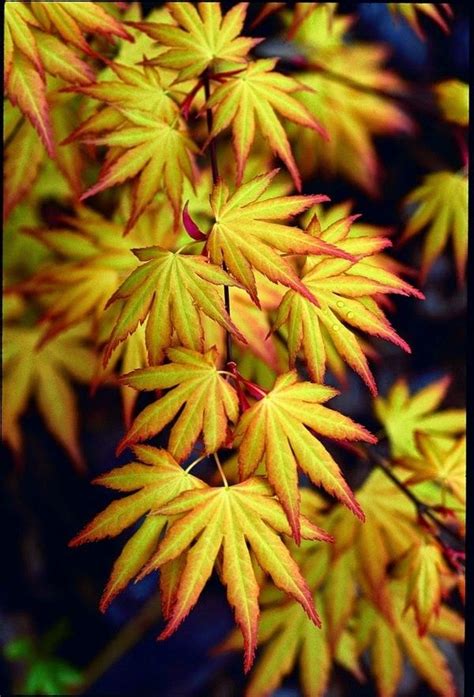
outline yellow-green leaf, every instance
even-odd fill
[[[345,504],[353,513],[363,520],[364,515],[333,458],[313,433],[341,440],[361,440],[373,443],[377,440],[361,426],[345,416],[321,405],[338,392],[332,388],[307,382],[298,382],[296,370],[278,377],[272,390],[242,415],[235,432],[236,442],[239,447],[239,466],[242,480],[251,475],[263,460],[268,477],[288,517],[296,540],[300,540],[299,517],[299,494],[297,476],[297,467],[303,470],[314,483],[322,487]]]
[[[114,565],[110,578],[101,599],[100,607],[103,613],[113,599],[140,571],[155,553],[161,533],[167,522],[167,517],[148,513],[172,500],[184,491],[205,487],[204,483],[181,468],[168,452],[149,446],[135,446],[133,450],[138,461],[112,470],[96,479],[94,483],[119,491],[128,493],[128,495],[111,503],[71,540],[70,546],[76,546],[84,543],[119,535],[124,530],[138,521],[142,516],[146,516],[141,525],[128,541]]]
[[[208,454],[215,452],[227,441],[227,431],[229,422],[235,422],[238,417],[238,400],[236,392],[219,372],[215,363],[216,355],[215,349],[211,349],[204,354],[185,348],[175,348],[167,350],[167,355],[172,362],[166,365],[137,370],[120,378],[125,384],[140,390],[171,389],[162,397],[144,409],[134,421],[129,431],[119,444],[117,451],[120,452],[131,444],[144,440],[158,433],[180,412],[179,416],[171,430],[168,449],[179,462],[188,455],[199,436],[203,434],[205,450]]]

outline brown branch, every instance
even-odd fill
[[[388,461],[370,448],[361,445],[361,448],[368,457],[393,483],[412,503],[416,510],[418,515],[422,521],[430,520],[436,527],[438,531],[431,531],[436,540],[437,540],[446,552],[449,549],[439,533],[443,533],[451,538],[458,548],[464,545],[464,541],[458,533],[444,523],[433,511],[433,507],[420,500],[394,472]],[[445,555],[449,564],[458,571],[459,569],[452,564],[448,555]]]

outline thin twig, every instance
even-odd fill
[[[214,186],[218,183],[219,175],[215,139],[212,139],[209,144],[209,148],[212,176]],[[226,329],[226,352],[227,354],[225,362],[226,363],[233,360],[232,353],[232,342],[230,332]],[[226,312],[230,317],[230,292],[229,287],[225,285],[224,288],[224,301]],[[210,99],[210,80],[209,75],[205,73],[203,79],[206,102]],[[211,134],[213,126],[213,116],[211,108],[206,108],[206,114],[207,126],[209,135]],[[226,272],[226,266],[223,261],[223,268]]]
[[[408,488],[404,482],[399,479],[390,466],[389,462],[372,449],[363,447],[363,449],[376,466],[380,468],[384,473],[394,484],[413,504],[420,516],[430,519],[440,531],[442,531],[458,544],[464,544],[463,540],[456,532],[437,517],[433,511],[431,506],[422,501]]]
[[[21,117],[17,122],[7,138],[5,139],[4,146],[4,153],[6,150],[17,134],[25,121],[25,119],[22,115]]]

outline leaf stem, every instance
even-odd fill
[[[184,249],[188,249],[187,248],[197,244],[202,244],[202,241],[198,240],[197,240],[187,243],[176,250],[175,254],[180,254]]]
[[[189,473],[193,467],[207,457],[207,453],[205,453],[192,462],[185,470],[186,473]]]
[[[215,139],[213,138],[209,144],[209,149],[213,183],[215,186],[219,180],[219,175]],[[232,361],[232,341],[230,332],[226,330],[226,352],[227,354],[225,362]],[[210,97],[210,82],[209,73],[206,71],[203,75],[203,80],[206,103]],[[224,302],[226,311],[229,316],[231,311],[230,304],[230,291],[228,286],[224,286]],[[211,134],[213,127],[213,116],[211,108],[206,108],[206,115],[208,134]],[[223,270],[227,271],[225,263],[223,261]]]
[[[222,467],[219,457],[217,453],[214,453],[214,457],[220,474],[222,478],[225,488],[228,488],[229,486],[228,482]]]

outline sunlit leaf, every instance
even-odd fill
[[[312,129],[327,138],[327,133],[303,105],[290,95],[304,87],[293,78],[274,71],[278,59],[264,59],[249,64],[246,69],[216,88],[206,105],[215,109],[213,125],[209,140],[215,137],[225,128],[232,124],[233,138],[233,145],[237,162],[237,186],[241,183],[246,163],[254,140],[256,123],[269,143],[272,151],[284,161],[290,172],[297,189],[301,192],[301,178],[294,160],[285,130],[278,119],[276,113],[295,123]]]
[[[417,458],[422,457],[416,442],[416,434],[422,434],[440,436],[452,435],[463,432],[466,427],[466,418],[464,409],[449,409],[442,411],[436,411],[447,391],[450,383],[449,377],[444,377],[423,388],[414,394],[411,394],[406,380],[402,379],[397,380],[391,388],[386,398],[379,397],[375,400],[374,405],[376,415],[383,425],[388,435],[392,454],[394,458],[413,457]]]
[[[236,442],[239,446],[239,459],[240,475],[243,480],[252,474],[260,463],[264,460],[267,475],[288,517],[296,541],[300,536],[298,517],[299,513],[298,466],[315,484],[320,486],[344,503],[357,516],[363,520],[364,514],[342,475],[336,462],[314,434],[342,440],[361,440],[374,443],[376,439],[361,426],[345,416],[321,405],[338,393],[332,388],[307,382],[298,382],[296,370],[277,378],[273,389],[242,415],[236,430]]]
[[[238,415],[238,403],[236,391],[219,372],[215,363],[216,355],[215,349],[211,349],[204,354],[184,348],[174,348],[167,351],[167,355],[172,362],[166,365],[137,370],[121,378],[125,384],[139,390],[170,389],[165,395],[144,409],[134,421],[129,431],[119,444],[117,453],[132,444],[145,440],[158,433],[180,412],[179,416],[171,430],[168,447],[173,456],[179,461],[183,460],[190,452],[199,435],[203,433],[205,452],[210,453],[216,452],[228,438],[228,422],[236,422]]]
[[[116,468],[94,480],[95,483],[130,495],[114,501],[100,513],[80,532],[69,542],[70,546],[76,546],[88,542],[116,536],[145,516],[144,520],[128,541],[114,565],[110,578],[102,596],[100,606],[103,613],[114,598],[136,576],[155,554],[161,533],[168,519],[162,515],[149,515],[150,512],[172,500],[183,492],[204,487],[203,482],[181,468],[168,452],[149,446],[137,446],[132,447],[138,461]]]
[[[297,566],[278,534],[290,535],[290,529],[282,508],[273,497],[272,489],[263,478],[254,477],[238,485],[213,488],[209,487],[182,495],[166,506],[157,509],[160,514],[183,516],[176,522],[171,524],[164,539],[142,574],[146,574],[183,554],[197,537],[196,543],[188,552],[169,622],[160,638],[165,638],[175,631],[193,607],[212,572],[217,555],[223,549],[222,577],[227,589],[228,599],[234,610],[236,619],[244,637],[245,645],[244,667],[247,672],[252,665],[256,646],[259,611],[258,602],[259,586],[253,570],[248,544],[254,553],[260,566],[268,573],[279,588],[298,601],[315,624],[320,625],[309,589]],[[328,535],[301,515],[300,520],[302,535],[305,539],[329,541]]]
[[[425,176],[423,183],[413,191],[405,200],[406,204],[416,204],[416,210],[410,217],[401,240],[405,241],[418,234],[424,229],[428,229],[423,246],[421,273],[421,281],[425,280],[436,259],[440,256],[448,242],[448,238],[452,239],[457,275],[459,283],[464,282],[468,248],[468,185],[467,174],[444,171]]]

